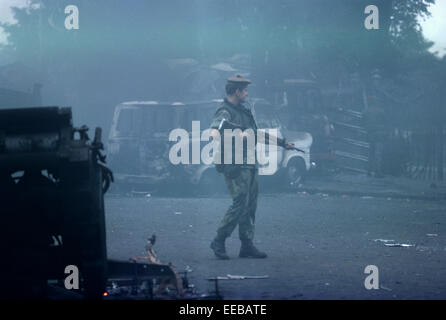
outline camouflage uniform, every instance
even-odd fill
[[[223,173],[227,187],[232,198],[232,204],[227,211],[222,220],[217,231],[217,239],[223,240],[229,237],[237,226],[239,226],[239,236],[242,244],[247,241],[251,243],[254,237],[255,221],[255,214],[257,206],[258,188],[258,169],[257,164],[248,164],[246,160],[246,152],[244,152],[243,159],[243,164],[237,164],[225,165]],[[217,110],[210,128],[217,129],[222,119],[225,119],[246,128],[258,129],[255,120],[250,110],[241,104],[237,106],[233,105],[225,99],[224,104]],[[244,145],[244,151],[246,151],[246,145]]]
[[[258,186],[258,174],[256,169],[241,168],[239,175],[234,178],[230,178],[225,174],[225,181],[231,196],[233,202],[227,211],[221,222],[217,232],[217,237],[222,238],[226,238],[230,236],[238,223],[239,227],[239,236],[240,240],[253,240],[254,236],[255,222],[255,214],[257,206]]]
[[[239,226],[239,236],[242,243],[242,250],[244,243],[248,243],[252,247],[252,241],[254,237],[255,214],[257,207],[257,197],[259,188],[258,183],[258,169],[257,164],[248,164],[246,158],[246,152],[244,152],[243,158],[243,164],[237,164],[225,165],[223,173],[227,187],[232,198],[232,204],[226,212],[218,228],[216,240],[223,241],[231,235],[237,225]],[[225,99],[224,104],[217,110],[210,128],[217,129],[222,119],[225,119],[246,128],[258,129],[256,123],[252,115],[250,110],[241,104],[237,106],[233,105]],[[259,257],[266,257],[265,254],[255,251]],[[246,145],[244,145],[244,151],[246,150]],[[243,255],[241,250],[240,256]],[[244,255],[247,257],[252,255]]]

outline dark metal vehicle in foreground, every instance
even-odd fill
[[[113,293],[111,287],[124,282],[129,283],[131,289],[146,283],[145,297],[153,297],[153,290],[157,280],[166,286],[170,282],[179,280],[178,275],[170,265],[164,265],[158,262],[118,261],[107,260],[104,202],[104,195],[113,179],[113,174],[105,165],[105,157],[102,153],[101,129],[96,127],[94,139],[89,139],[86,126],[73,128],[71,108],[45,107],[34,108],[8,109],[0,111],[0,208],[1,228],[0,251],[2,255],[0,289],[0,299],[75,299],[79,298],[98,299]]]
[[[0,181],[2,232],[2,265],[4,269],[1,294],[8,298],[40,298],[51,295],[47,280],[61,280],[66,278],[65,268],[70,265],[76,266],[80,272],[85,297],[97,297],[103,293],[107,266],[103,196],[107,189],[112,178],[111,171],[104,166],[105,158],[100,152],[102,148],[100,127],[96,129],[93,141],[89,141],[87,127],[73,128],[71,108],[40,107],[0,110]]]

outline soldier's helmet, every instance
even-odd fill
[[[227,83],[229,84],[242,85],[248,85],[252,83],[252,81],[243,77],[243,76],[239,74],[235,74],[235,75],[227,79]]]

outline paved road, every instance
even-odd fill
[[[107,236],[109,258],[123,259],[142,254],[146,238],[156,231],[158,238],[155,248],[161,261],[171,262],[181,271],[188,265],[193,270],[189,278],[201,293],[212,291],[213,286],[204,279],[208,277],[231,275],[268,275],[269,279],[255,280],[234,280],[221,282],[221,291],[225,299],[446,299],[446,201],[429,201],[362,197],[330,196],[321,194],[289,193],[288,194],[260,195],[257,216],[256,244],[270,255],[267,259],[259,260],[238,258],[239,243],[236,231],[226,244],[231,260],[219,261],[208,248],[219,222],[230,201],[228,197],[203,198],[129,197],[107,196],[106,202]],[[368,265],[376,265],[379,270],[380,290],[366,290],[364,286],[364,268]],[[416,245],[412,247],[388,247],[376,238]]]

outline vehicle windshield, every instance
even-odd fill
[[[189,133],[192,129],[192,121],[199,121],[201,130],[207,129],[211,122],[212,117],[215,112],[214,108],[203,108],[195,106],[189,106],[173,107],[162,105],[164,106],[145,108],[147,107],[130,107],[121,109],[118,120],[117,126],[117,130],[120,136],[127,136],[142,137],[163,135],[168,135],[172,129],[181,128],[187,130]]]
[[[138,136],[153,135],[157,133],[167,133],[177,126],[177,120],[172,109],[160,106],[155,108],[135,107],[130,107],[121,109],[119,115],[117,126],[117,130],[120,136]]]
[[[212,118],[215,112],[216,108],[200,107],[193,106],[191,107],[185,107],[188,108],[183,111],[179,120],[179,127],[183,128],[189,132],[191,132],[192,128],[192,121],[200,121],[200,130],[202,131],[206,129],[210,126]]]
[[[172,130],[177,127],[178,119],[175,113],[173,108],[169,108],[168,106],[163,106],[158,108],[152,108],[144,110],[142,119],[143,121],[141,131],[144,135],[164,134],[167,133],[167,134]]]

